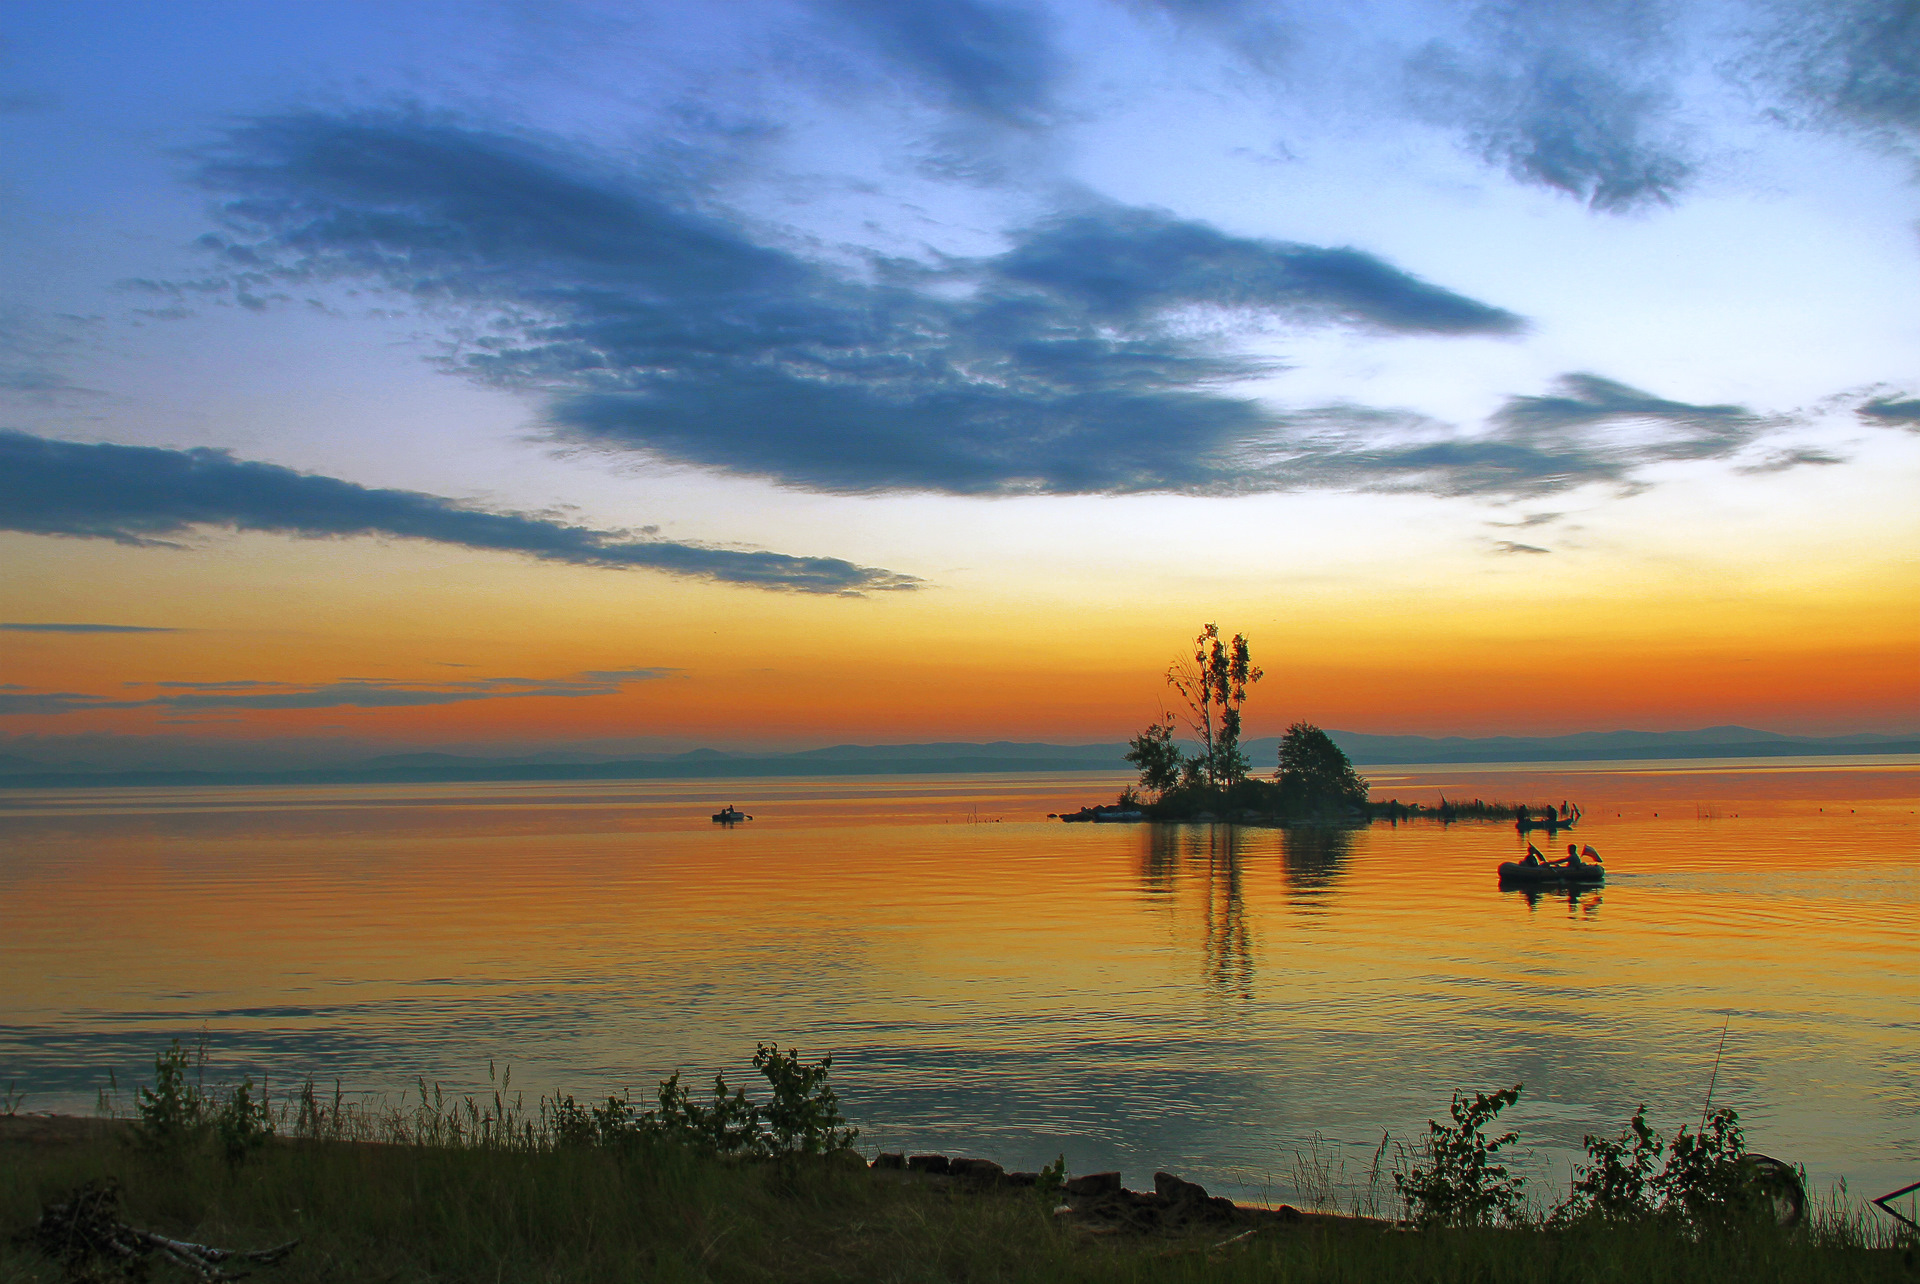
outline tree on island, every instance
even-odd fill
[[[1170,713],[1164,721],[1150,725],[1142,732],[1131,739],[1125,759],[1139,768],[1141,786],[1157,798],[1164,795],[1179,783],[1186,760],[1181,750],[1173,741],[1173,719]]]
[[[1167,680],[1187,706],[1189,724],[1202,744],[1200,756],[1182,762],[1182,783],[1221,790],[1247,777],[1251,765],[1240,751],[1241,709],[1247,697],[1247,688],[1261,680],[1264,672],[1251,664],[1249,648],[1245,635],[1235,634],[1229,642],[1222,642],[1217,624],[1207,623],[1195,640],[1192,661],[1178,660],[1168,668]],[[1154,735],[1154,727],[1143,735]],[[1170,748],[1170,725],[1167,736]]]
[[[1284,801],[1289,805],[1321,809],[1332,806],[1365,808],[1369,797],[1369,785],[1357,772],[1348,758],[1323,730],[1303,721],[1291,725],[1282,738],[1278,751],[1279,768],[1275,775]]]

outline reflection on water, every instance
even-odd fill
[[[1603,894],[1599,888],[1580,888],[1571,886],[1551,889],[1525,886],[1512,889],[1512,893],[1525,903],[1529,910],[1538,910],[1544,900],[1550,905],[1564,904],[1569,917],[1597,918]]]
[[[1348,828],[1317,826],[1285,829],[1282,833],[1284,868],[1296,903],[1304,907],[1320,907],[1324,905],[1347,864],[1354,842],[1354,831]]]
[[[1722,1027],[1729,1031],[1714,1100],[1737,1106],[1752,1144],[1863,1188],[1900,1185],[1920,1148],[1920,1040],[1915,1040],[1920,769],[1910,764],[1833,771],[1623,770],[1476,777],[1469,771],[1402,772],[1391,791],[1582,800],[1581,834],[1607,857],[1605,888],[1500,890],[1492,870],[1525,848],[1510,826],[1406,824],[1365,829],[1068,825],[1039,820],[1117,788],[1108,777],[725,782],[723,798],[698,782],[0,793],[0,1076],[29,1092],[28,1109],[85,1109],[108,1071],[138,1079],[167,1039],[205,1032],[219,1065],[397,1091],[418,1072],[457,1087],[510,1060],[516,1084],[595,1093],[738,1066],[760,1037],[832,1054],[847,1109],[877,1146],[978,1151],[1030,1169],[1064,1151],[1075,1170],[1176,1168],[1233,1193],[1285,1197],[1292,1150],[1319,1132],[1360,1170],[1385,1129],[1414,1138],[1455,1089],[1526,1083],[1516,1115],[1536,1177],[1561,1185],[1584,1132],[1615,1132],[1641,1100],[1663,1128],[1696,1116]],[[708,820],[728,800],[758,819],[733,829]]]
[[[1202,975],[1215,994],[1251,1000],[1254,975],[1254,950],[1242,894],[1242,854],[1252,832],[1232,825],[1137,825],[1141,843],[1141,885],[1147,892],[1168,895],[1183,875],[1196,885],[1201,904],[1200,925]]]

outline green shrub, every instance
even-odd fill
[[[1696,1229],[1717,1229],[1752,1217],[1758,1204],[1752,1172],[1744,1162],[1744,1139],[1735,1110],[1723,1109],[1712,1112],[1697,1135],[1683,1129],[1671,1141],[1667,1163],[1654,1185],[1660,1195],[1662,1211]]]
[[[831,1055],[810,1066],[800,1060],[796,1048],[782,1054],[775,1044],[758,1044],[752,1065],[770,1082],[771,1098],[760,1114],[767,1127],[762,1143],[771,1155],[818,1154],[850,1149],[858,1136],[858,1130],[845,1127],[847,1120],[839,1112],[837,1093],[827,1082],[832,1062]]]
[[[155,1082],[152,1088],[142,1088],[138,1091],[136,1137],[142,1147],[158,1152],[174,1152],[203,1134],[208,1120],[209,1102],[197,1085],[188,1081],[188,1054],[177,1039],[155,1057]]]
[[[585,1108],[567,1093],[541,1102],[543,1135],[553,1146],[627,1146],[644,1141],[661,1141],[723,1156],[770,1158],[831,1153],[850,1149],[859,1135],[840,1112],[837,1094],[828,1082],[832,1057],[808,1065],[793,1048],[781,1053],[776,1044],[758,1044],[752,1065],[770,1083],[770,1097],[764,1104],[749,1099],[744,1089],[730,1088],[722,1074],[715,1075],[710,1103],[704,1104],[687,1091],[679,1071],[657,1085],[655,1110],[636,1112],[629,1100],[609,1096],[603,1106]]]
[[[213,1127],[224,1157],[230,1166],[239,1166],[248,1155],[262,1147],[275,1131],[269,1103],[264,1094],[256,1101],[253,1096],[253,1080],[248,1076],[212,1110]]]
[[[1640,1105],[1625,1130],[1613,1140],[1587,1134],[1583,1143],[1589,1162],[1576,1176],[1569,1199],[1555,1209],[1551,1220],[1560,1223],[1584,1220],[1615,1222],[1639,1221],[1651,1217],[1657,1209],[1655,1165],[1664,1149],[1664,1141],[1645,1121],[1645,1104]]]
[[[1516,1220],[1521,1208],[1524,1179],[1510,1175],[1507,1168],[1496,1160],[1498,1152],[1518,1138],[1513,1130],[1489,1140],[1484,1129],[1521,1095],[1521,1084],[1507,1089],[1477,1095],[1469,1102],[1456,1093],[1449,1108],[1454,1124],[1450,1128],[1430,1120],[1426,1152],[1427,1165],[1393,1177],[1414,1221],[1422,1225],[1483,1226]]]
[[[1760,1172],[1746,1159],[1744,1141],[1736,1110],[1724,1109],[1709,1114],[1697,1135],[1682,1128],[1669,1144],[1646,1122],[1643,1104],[1617,1139],[1586,1136],[1584,1143],[1589,1162],[1576,1174],[1570,1198],[1554,1209],[1548,1220],[1561,1225],[1587,1220],[1614,1223],[1658,1221],[1695,1233],[1718,1230],[1750,1220],[1761,1212],[1765,1203]],[[1666,1163],[1656,1171],[1655,1165],[1665,1151]]]

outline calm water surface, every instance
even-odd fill
[[[646,1092],[670,1070],[740,1077],[757,1038],[835,1055],[834,1081],[869,1147],[977,1153],[1032,1168],[1063,1152],[1076,1172],[1118,1166],[1135,1185],[1167,1166],[1239,1196],[1290,1198],[1296,1153],[1314,1141],[1357,1182],[1384,1133],[1413,1141],[1455,1090],[1525,1083],[1516,1118],[1536,1184],[1563,1187],[1583,1132],[1616,1132],[1639,1102],[1665,1130],[1698,1118],[1725,1029],[1714,1102],[1738,1108],[1751,1145],[1871,1195],[1920,1177],[1920,765],[1912,758],[1793,764],[1589,764],[1548,769],[1375,768],[1377,795],[1575,799],[1587,808],[1578,836],[1602,850],[1611,871],[1603,889],[1531,896],[1499,890],[1491,869],[1525,847],[1509,826],[1418,823],[1348,832],[1195,826],[1063,826],[1042,817],[1111,795],[1119,778],[1080,776],[0,792],[0,1077],[28,1093],[26,1109],[88,1109],[111,1068],[127,1085],[169,1038],[207,1037],[218,1073],[315,1074],[395,1098],[414,1075],[470,1087],[501,1061],[527,1091]],[[706,815],[730,801],[758,818],[725,830]]]

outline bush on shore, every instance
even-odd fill
[[[636,1280],[1138,1281],[1159,1280],[1595,1282],[1602,1281],[1893,1281],[1913,1278],[1890,1237],[1834,1208],[1791,1233],[1728,1194],[1739,1150],[1733,1120],[1671,1150],[1667,1168],[1654,1175],[1627,1133],[1616,1143],[1590,1138],[1585,1203],[1556,1219],[1530,1222],[1498,1158],[1503,1141],[1483,1134],[1519,1089],[1456,1100],[1452,1125],[1432,1124],[1428,1144],[1404,1179],[1422,1230],[1410,1232],[1356,1219],[1331,1219],[1225,1238],[1219,1230],[1167,1236],[1100,1235],[1055,1214],[1030,1192],[874,1173],[830,1140],[849,1136],[824,1094],[827,1062],[809,1065],[789,1051],[768,1078],[773,1098],[748,1104],[775,1138],[774,1101],[812,1102],[812,1116],[787,1119],[786,1138],[742,1144],[743,1107],[727,1104],[723,1128],[663,1084],[655,1111],[574,1108],[564,1096],[526,1113],[503,1076],[495,1093],[454,1099],[436,1092],[409,1111],[366,1108],[306,1089],[273,1118],[279,1138],[230,1163],[215,1131],[181,1129],[160,1149],[149,1136],[168,1099],[185,1100],[186,1079],[158,1078],[135,1124],[92,1131],[68,1144],[25,1144],[0,1128],[0,1229],[17,1230],[84,1181],[117,1178],[126,1222],[202,1243],[254,1248],[300,1240],[291,1256],[253,1275],[265,1284],[329,1281]],[[0,1281],[55,1280],[62,1270],[19,1238],[0,1237]],[[216,1112],[234,1093],[192,1087]],[[190,1278],[164,1263],[157,1278]]]

